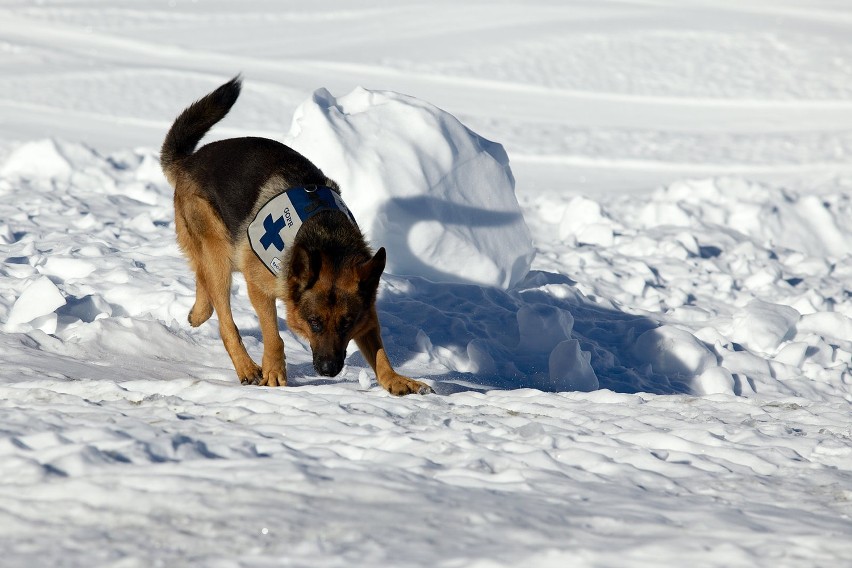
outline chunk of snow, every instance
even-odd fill
[[[574,322],[574,318],[568,311],[552,306],[540,304],[533,304],[520,307],[516,315],[519,334],[518,350],[537,352],[546,352],[551,350],[566,339],[571,339]]]
[[[55,313],[50,313],[31,320],[28,324],[31,329],[39,330],[47,334],[53,334],[56,332],[58,325],[58,315]]]
[[[362,389],[366,390],[370,388],[371,384],[371,380],[368,375],[365,369],[362,368],[359,372],[358,379],[359,384]]]
[[[563,240],[570,236],[576,237],[582,233],[584,229],[593,224],[600,224],[606,221],[599,204],[595,201],[583,196],[576,196],[569,201],[564,210],[559,226],[559,237]]]
[[[712,394],[734,394],[735,381],[730,371],[723,367],[710,367],[698,376],[693,383],[693,391],[697,394],[701,394],[705,395]]]
[[[607,247],[613,245],[614,241],[614,234],[610,225],[605,223],[594,223],[584,227],[577,236],[577,242],[581,244],[589,244]]]
[[[341,185],[343,198],[372,243],[388,248],[388,272],[400,275],[415,275],[439,282],[472,283],[509,289],[528,273],[534,254],[531,236],[514,192],[514,179],[503,146],[478,136],[450,114],[426,102],[402,94],[358,88],[338,99],[322,88],[296,110],[287,143],[317,164],[324,172]]]
[[[697,376],[704,372],[707,368],[715,366],[717,362],[716,357],[702,342],[689,332],[676,327],[664,325],[646,332],[639,336],[634,346],[634,352],[639,360],[651,364],[654,371],[663,375],[684,377]]]
[[[10,244],[14,242],[15,238],[14,234],[8,224],[0,223],[0,242],[3,242],[5,244]]]
[[[66,258],[57,256],[48,258],[44,265],[41,266],[41,273],[60,278],[64,281],[68,279],[79,279],[86,278],[96,270],[97,266],[93,263],[88,261],[75,258]]]
[[[800,317],[799,313],[791,307],[762,301],[757,299],[750,301],[745,308],[733,316],[730,338],[734,341],[763,352],[774,352],[782,342],[792,338],[795,334],[795,327]]]
[[[549,357],[549,373],[552,384],[560,390],[569,391],[592,391],[599,389],[599,381],[590,363],[591,354],[581,350],[579,342],[575,338],[561,342],[553,349]]]
[[[7,330],[16,331],[21,324],[33,323],[32,327],[41,329],[47,333],[55,333],[56,325],[55,310],[64,305],[66,301],[62,294],[49,278],[42,276],[25,288],[12,307],[7,322]],[[53,314],[53,318],[45,317]]]
[[[847,342],[852,341],[852,319],[841,313],[837,312],[816,312],[818,313],[809,314],[802,316],[796,327],[797,333],[812,333],[836,342]]]
[[[804,342],[791,342],[783,347],[774,358],[774,360],[800,369],[806,358],[809,345]]]

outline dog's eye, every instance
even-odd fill
[[[322,323],[319,319],[315,318],[311,318],[307,321],[313,332],[317,333],[321,332],[323,327]]]
[[[344,317],[340,322],[340,326],[341,330],[348,330],[352,327],[353,323],[353,322],[352,318],[348,317]]]

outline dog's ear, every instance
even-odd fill
[[[370,260],[366,261],[357,268],[360,285],[363,289],[374,291],[378,286],[379,280],[386,266],[386,251],[382,246]]]
[[[292,254],[289,277],[291,284],[295,284],[298,291],[302,292],[312,287],[319,276],[322,260],[320,254],[316,250],[313,254],[302,246],[296,245],[293,250]]]

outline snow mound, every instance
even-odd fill
[[[801,315],[794,309],[788,306],[778,305],[755,299],[733,316],[733,330],[728,336],[733,340],[761,352],[773,352],[784,342],[793,338],[796,333],[796,325]]]
[[[426,102],[397,93],[359,88],[338,99],[322,88],[296,110],[287,143],[311,159],[342,186],[344,199],[370,240],[388,250],[388,272],[399,275],[420,276],[436,282],[471,283],[509,289],[528,273],[534,254],[531,237],[514,192],[514,180],[504,148],[473,133],[455,117]]]
[[[614,226],[611,220],[603,214],[600,204],[583,196],[576,196],[569,201],[565,208],[559,227],[559,237],[563,240],[573,238],[574,244],[594,244],[602,246],[611,246],[614,241]]]
[[[53,140],[45,139],[25,143],[16,148],[0,167],[0,175],[7,177],[69,177],[73,170],[72,166],[62,153]]]

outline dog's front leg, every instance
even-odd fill
[[[355,339],[356,343],[365,359],[375,372],[378,383],[391,394],[399,396],[415,393],[422,394],[434,393],[433,389],[426,384],[398,374],[393,368],[384,349],[380,333],[380,328],[378,324],[378,319],[374,317],[376,324]]]

